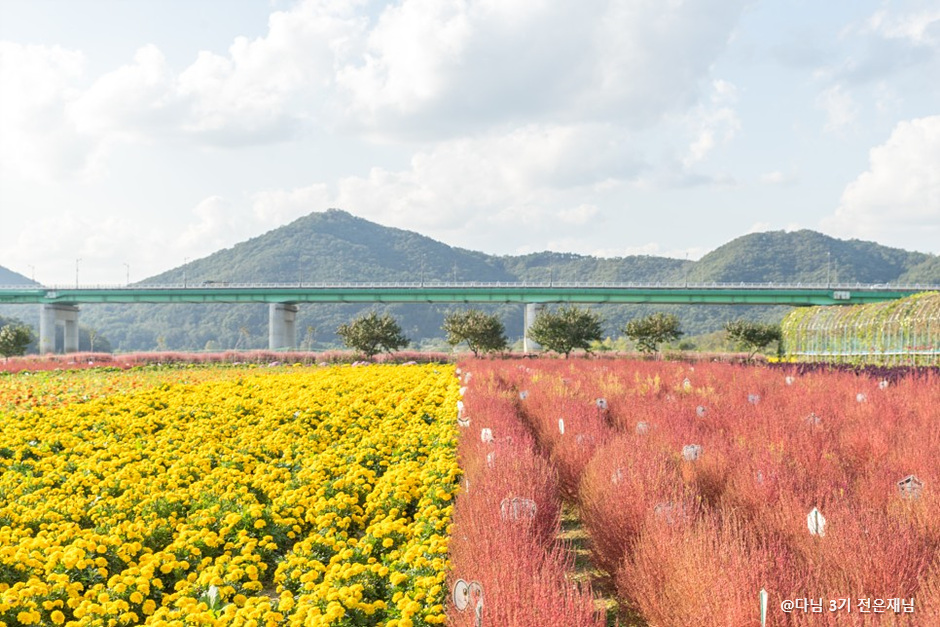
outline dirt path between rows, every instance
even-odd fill
[[[595,567],[591,560],[590,536],[581,521],[577,507],[565,502],[562,508],[561,529],[557,539],[565,541],[574,555],[573,571],[570,577],[572,581],[590,583],[598,610],[604,613],[607,627],[648,627],[647,623],[628,607],[622,606],[617,599],[614,584],[609,575]]]

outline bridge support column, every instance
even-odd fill
[[[43,304],[40,311],[39,348],[39,354],[54,353],[56,346],[56,330],[60,323],[64,326],[64,352],[77,352],[79,348],[79,335],[78,316],[79,308],[73,305]]]
[[[534,353],[541,350],[541,346],[529,337],[529,329],[533,323],[538,314],[544,309],[545,305],[541,303],[529,303],[525,305],[524,314],[524,329],[523,348],[525,354]]]
[[[279,303],[269,304],[269,349],[274,350],[296,348],[296,316],[299,309],[298,305]]]

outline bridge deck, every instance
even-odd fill
[[[379,283],[241,284],[216,282],[193,285],[170,285],[14,287],[0,287],[0,304],[55,304],[70,305],[112,303],[456,303],[609,303],[787,305],[795,306],[859,304],[899,299],[919,292],[940,290],[936,285],[893,286],[885,285],[683,284],[496,283],[472,282],[444,283]]]

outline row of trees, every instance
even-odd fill
[[[539,313],[528,331],[529,337],[547,350],[569,356],[572,351],[580,349],[590,351],[593,344],[602,339],[602,320],[597,312],[574,306],[562,306],[555,311],[545,310]],[[508,350],[508,341],[503,324],[498,317],[475,309],[449,313],[446,317],[442,327],[446,334],[446,341],[453,346],[465,343],[475,355]],[[347,346],[370,358],[381,352],[391,352],[408,346],[409,342],[396,320],[389,314],[380,315],[373,311],[339,327],[337,333]],[[620,331],[635,343],[639,351],[646,353],[656,353],[662,344],[675,341],[683,335],[677,315],[659,312],[629,321]],[[753,355],[781,338],[779,325],[764,324],[737,319],[724,325],[728,337]],[[31,330],[23,325],[9,324],[0,328],[0,356],[23,355],[33,337]]]
[[[602,339],[602,319],[596,312],[574,306],[562,306],[555,311],[545,310],[539,313],[528,331],[529,337],[547,350],[568,356],[572,351],[580,349],[590,352],[591,346]],[[504,326],[497,316],[474,309],[450,313],[446,316],[442,327],[446,334],[446,341],[453,346],[465,343],[475,355],[508,350],[508,343]],[[380,352],[389,352],[406,347],[409,343],[395,319],[388,314],[380,316],[374,311],[339,327],[337,333],[347,346],[356,350],[370,358]],[[660,312],[629,321],[620,331],[635,343],[639,352],[656,353],[662,344],[678,340],[683,334],[678,316]],[[737,319],[724,325],[729,338],[752,356],[781,339],[780,326]]]

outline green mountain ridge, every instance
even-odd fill
[[[453,247],[411,231],[382,226],[337,209],[312,213],[278,228],[140,282],[144,284],[196,284],[208,281],[234,282],[312,283],[316,282],[567,281],[610,283],[793,283],[834,284],[914,282],[940,284],[940,257],[857,240],[841,240],[811,231],[753,233],[734,239],[696,261],[650,256],[603,258],[567,253],[544,252],[513,256],[499,256]],[[261,348],[267,346],[267,307],[263,305],[83,305],[82,325],[96,329],[116,350],[218,350],[236,348]],[[426,345],[443,336],[440,326],[446,312],[457,307],[423,304],[378,306],[302,304],[297,319],[298,342],[303,348],[320,349],[338,345],[335,327],[372,308],[394,314],[417,346]],[[599,305],[609,335],[616,336],[628,319],[655,311],[671,311],[680,316],[686,334],[703,334],[719,330],[726,320],[742,317],[761,320],[779,320],[788,307]],[[501,316],[511,340],[522,336],[522,306],[501,303],[484,308]],[[34,325],[39,316],[16,306],[0,307],[0,315],[17,316]]]

